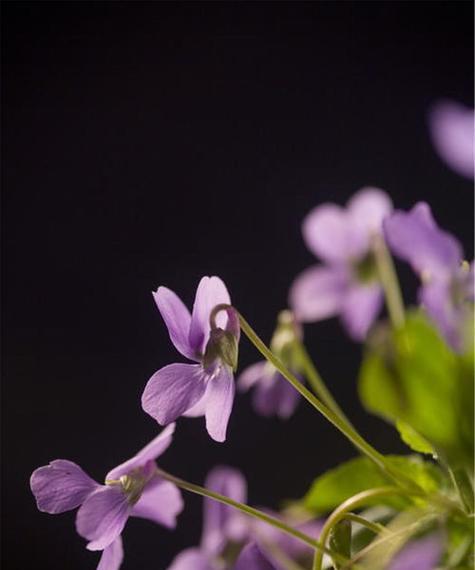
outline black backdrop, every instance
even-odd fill
[[[406,209],[419,199],[429,200],[441,225],[459,236],[472,257],[472,185],[449,170],[433,152],[425,119],[430,103],[445,96],[471,105],[473,93],[472,7],[470,2],[173,3],[3,2],[3,263],[4,376],[3,381],[3,569],[94,569],[98,556],[84,550],[84,541],[74,533],[74,515],[51,516],[37,512],[27,484],[31,470],[55,458],[72,458],[98,479],[158,433],[156,424],[140,410],[139,397],[147,379],[159,367],[178,360],[149,291],[164,283],[191,302],[200,276],[215,273],[224,279],[236,304],[267,340],[277,311],[284,307],[290,280],[314,260],[302,242],[299,226],[304,215],[320,201],[344,202],[357,188],[371,183],[389,191],[398,206]],[[349,444],[304,403],[288,423],[260,418],[251,411],[249,397],[237,397],[225,446],[210,441],[200,420],[181,420],[174,444],[162,459],[163,467],[198,483],[215,463],[239,466],[249,479],[251,502],[276,507],[282,498],[300,496],[317,473],[354,454]],[[357,401],[355,379],[361,348],[348,340],[336,320],[305,328],[308,344],[325,379],[364,434],[383,451],[404,451],[391,429],[375,418],[367,418]],[[174,534],[137,519],[125,529],[126,569],[165,568],[177,551],[200,540],[201,501],[187,495],[187,507]],[[242,341],[241,364],[257,361],[258,355]],[[408,299],[414,299],[415,280],[403,269]]]

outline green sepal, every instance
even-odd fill
[[[238,340],[232,332],[218,328],[210,330],[210,337],[206,347],[203,363],[205,368],[212,366],[215,361],[219,359],[224,363],[228,365],[235,371],[236,371],[238,359]]]

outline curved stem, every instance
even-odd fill
[[[397,494],[406,494],[396,487],[380,487],[361,492],[348,499],[335,509],[327,519],[320,533],[319,538],[322,545],[325,545],[329,537],[332,528],[339,522],[347,516],[348,512],[364,504],[370,499]],[[315,551],[313,566],[313,570],[322,570],[323,551]]]
[[[161,469],[157,468],[156,472],[158,476],[173,483],[179,487],[187,491],[218,501],[266,523],[284,532],[306,544],[317,551],[322,548],[324,553],[328,554],[337,560],[343,563],[349,561],[344,557],[328,548],[322,546],[321,542],[316,540],[286,524],[280,520],[259,510],[208,489],[181,479],[166,472]]]
[[[357,515],[353,513],[346,513],[344,517],[347,520],[349,520],[367,528],[373,532],[373,533],[378,534],[386,532],[386,528],[382,525],[368,520],[361,516]]]
[[[312,387],[313,390],[323,403],[331,410],[332,410],[349,425],[352,425],[336,401],[320,375],[308,353],[305,346],[302,341],[299,339],[294,341],[294,348],[296,349],[304,374]]]
[[[395,328],[399,328],[404,325],[405,317],[404,305],[400,288],[392,257],[389,252],[382,235],[375,235],[373,238],[373,252],[375,257],[379,278],[384,291],[388,312],[392,323]]]

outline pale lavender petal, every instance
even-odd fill
[[[245,391],[254,385],[260,380],[265,372],[266,365],[266,361],[262,361],[249,366],[240,374],[237,383],[239,391]]]
[[[341,313],[341,319],[349,335],[355,340],[360,341],[365,338],[370,328],[376,319],[383,303],[383,296],[381,288],[377,283],[373,285],[354,285],[348,292],[345,298]]]
[[[172,291],[165,287],[161,286],[153,294],[157,306],[165,322],[172,342],[179,352],[186,357],[192,360],[196,360],[196,356],[192,348],[189,343],[189,334],[191,322],[191,316],[189,311],[179,297]]]
[[[215,276],[209,277],[204,276],[201,280],[198,286],[193,308],[189,338],[190,346],[197,352],[203,354],[209,337],[210,327],[210,315],[215,306],[222,304],[231,304],[230,296],[225,285],[221,279]],[[221,311],[217,316],[216,322],[218,327],[225,329],[228,318],[225,311]]]
[[[299,394],[295,388],[280,374],[276,372],[271,375],[273,381],[269,384],[265,383],[260,383],[256,386],[253,399],[253,403],[256,410],[264,416],[268,417],[275,414],[283,419],[289,418],[293,413],[299,401]]]
[[[310,251],[325,261],[332,263],[343,263],[350,259],[358,258],[365,254],[368,248],[368,234],[353,223],[353,219],[346,210],[334,204],[328,203],[317,207],[308,214],[303,222],[302,229],[304,240]]]
[[[204,515],[202,541],[202,549],[213,555],[219,555],[228,540],[239,542],[244,539],[248,528],[245,517],[230,507],[212,500],[204,498]],[[205,487],[213,491],[239,502],[245,503],[247,499],[247,484],[241,473],[235,469],[220,466],[214,468],[208,475],[205,482]]]
[[[123,550],[122,540],[119,535],[109,546],[104,549],[102,554],[98,565],[96,570],[119,570],[123,560],[124,555]]]
[[[126,475],[135,469],[143,466],[149,462],[154,460],[165,452],[171,443],[175,428],[175,424],[173,423],[162,430],[160,434],[156,437],[133,457],[110,471],[106,476],[106,480],[118,480],[122,475]]]
[[[304,322],[312,322],[328,318],[336,315],[340,312],[349,283],[347,271],[342,267],[313,266],[303,271],[294,281],[289,292],[289,303],[297,320]]]
[[[429,124],[433,143],[441,158],[457,173],[470,179],[474,179],[474,110],[457,103],[449,101],[441,101],[432,107],[429,117]]]
[[[361,228],[362,232],[365,232],[369,236],[375,233],[381,233],[383,219],[393,210],[393,205],[389,196],[381,189],[370,187],[365,187],[360,190],[352,197],[348,203],[348,210],[354,224]]]
[[[438,563],[442,554],[443,542],[441,535],[434,534],[410,543],[394,558],[389,567],[389,570],[434,570],[438,567]]]
[[[216,570],[216,566],[211,561],[210,557],[204,552],[197,548],[191,548],[183,551],[176,556],[167,570]]]
[[[230,367],[226,365],[222,365],[214,375],[209,379],[206,394],[206,410],[205,414],[206,420],[206,427],[211,438],[218,442],[224,442],[226,438],[226,433],[228,422],[231,412],[234,398],[235,388],[234,380],[232,371]]]
[[[103,550],[108,546],[121,534],[130,513],[131,507],[126,496],[119,486],[102,486],[88,497],[78,511],[76,519],[76,529],[79,534],[90,541],[86,547],[90,550]]]
[[[463,258],[463,253],[460,243],[450,234],[438,228],[433,220],[429,206],[425,203],[417,203],[410,212],[396,211],[384,220],[383,226],[387,242],[394,253],[409,263],[419,275],[424,274],[424,278],[445,278],[458,267]]]
[[[185,417],[192,417],[192,418],[204,416],[206,411],[206,391],[205,393],[201,399],[193,406],[190,409],[183,413],[184,418]]]
[[[177,487],[173,483],[159,479],[155,479],[148,483],[137,503],[133,506],[131,515],[136,517],[145,518],[169,528],[175,528],[177,515],[182,511],[184,503],[180,492]]]
[[[255,543],[251,543],[244,547],[239,556],[233,569],[234,570],[277,570],[276,566],[274,566]]]
[[[203,395],[206,387],[205,382],[206,375],[201,365],[194,365],[175,363],[158,370],[149,380],[142,395],[142,409],[150,415],[161,425],[165,425],[175,420],[199,401]]]
[[[47,466],[40,467],[33,472],[30,479],[30,487],[36,499],[38,509],[43,512],[54,514],[65,512],[74,509],[82,504],[89,494],[100,486],[93,480],[76,464],[67,460],[54,460]]]

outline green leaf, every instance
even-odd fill
[[[304,499],[305,506],[310,510],[316,514],[326,513],[330,511],[347,499],[357,493],[373,487],[379,487],[387,484],[387,479],[375,465],[367,457],[357,457],[346,462],[328,471],[316,479]]]
[[[303,500],[304,507],[316,514],[323,514],[331,511],[347,499],[360,492],[376,487],[385,486],[394,482],[388,478],[367,457],[356,457],[328,471],[316,478]],[[443,481],[443,476],[439,468],[434,464],[424,460],[419,456],[402,456],[390,455],[385,458],[393,467],[403,472],[426,491],[431,492],[439,488]],[[404,507],[405,501],[399,498],[392,498],[385,500],[377,499],[378,504],[389,504],[396,508]]]
[[[473,459],[473,360],[467,355],[461,356],[452,351],[429,322],[422,312],[408,313],[405,326],[400,330],[382,329],[373,338],[368,348],[360,371],[359,384],[360,396],[366,408],[393,423],[399,423],[404,441],[416,450],[426,452],[430,449],[442,454],[453,464],[471,464]]]
[[[428,441],[423,437],[407,423],[401,420],[396,420],[396,427],[400,435],[402,440],[413,450],[421,453],[433,455],[431,456],[436,457],[436,453],[434,449]]]

